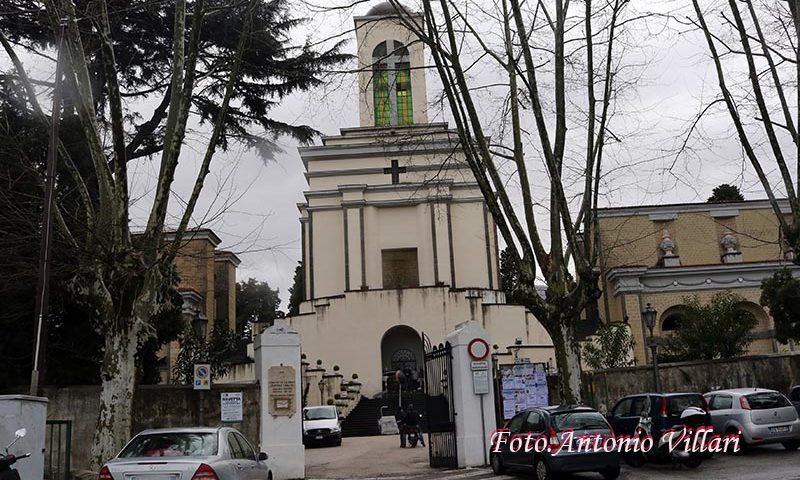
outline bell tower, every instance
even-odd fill
[[[423,45],[403,23],[410,20],[422,25],[422,16],[405,9],[396,2],[386,1],[373,6],[366,15],[354,18],[357,42],[357,50],[359,73],[359,106],[361,127],[395,127],[428,123],[424,50]],[[401,21],[399,8],[406,18]]]

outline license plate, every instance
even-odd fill
[[[322,435],[318,435],[314,438],[318,440],[323,439],[323,436]]]
[[[771,433],[786,433],[790,431],[790,427],[788,426],[780,426],[778,427],[770,427],[770,429],[769,429]]]

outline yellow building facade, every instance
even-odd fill
[[[640,313],[649,304],[658,311],[654,335],[665,336],[679,326],[679,320],[686,297],[697,296],[702,303],[708,303],[716,293],[728,290],[743,298],[742,306],[754,314],[759,323],[752,333],[751,354],[775,353],[790,348],[774,340],[774,323],[767,310],[759,304],[762,280],[783,267],[795,268],[791,261],[792,253],[783,248],[777,219],[767,200],[729,203],[696,203],[609,208],[598,210],[603,297],[599,306],[600,317],[604,320],[629,322],[634,340],[634,357],[637,364],[650,363],[650,353],[646,341],[649,333]]]

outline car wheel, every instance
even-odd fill
[[[342,444],[342,440],[340,439],[338,439],[335,443],[336,446],[341,446]]]
[[[495,475],[501,475],[505,473],[506,469],[504,465],[501,458],[499,454],[495,454],[490,457],[490,462],[492,470]]]
[[[744,438],[741,434],[738,429],[729,429],[726,431],[726,435],[732,435],[738,437],[739,441],[738,443],[739,447],[739,451],[731,451],[730,453],[734,455],[743,455],[746,453],[747,445]]]
[[[685,466],[690,469],[694,469],[700,466],[703,461],[703,459],[697,455],[695,454],[689,457],[684,463]]]
[[[794,440],[790,441],[782,442],[783,447],[787,450],[797,450],[800,446],[800,440]]]
[[[645,464],[646,460],[642,454],[637,452],[628,452],[623,454],[623,459],[625,463],[634,468],[638,468]]]
[[[604,470],[600,472],[605,480],[615,480],[619,477],[620,473],[620,466],[611,467]]]
[[[535,474],[534,477],[537,480],[552,480],[554,477],[551,471],[550,467],[544,459],[544,458],[540,456],[535,460],[534,471]]]

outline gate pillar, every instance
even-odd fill
[[[495,428],[495,412],[489,353],[490,339],[488,333],[477,321],[467,321],[456,326],[456,329],[444,338],[452,346],[452,370],[451,379],[453,386],[453,403],[455,414],[457,455],[459,468],[487,465],[488,461],[488,451],[490,447],[490,437]]]
[[[260,385],[260,434],[261,450],[269,455],[268,462],[276,480],[290,480],[305,478],[305,452],[302,443],[302,400],[300,335],[295,331],[282,319],[276,319],[274,324],[256,337],[255,351],[256,361],[256,377]]]

